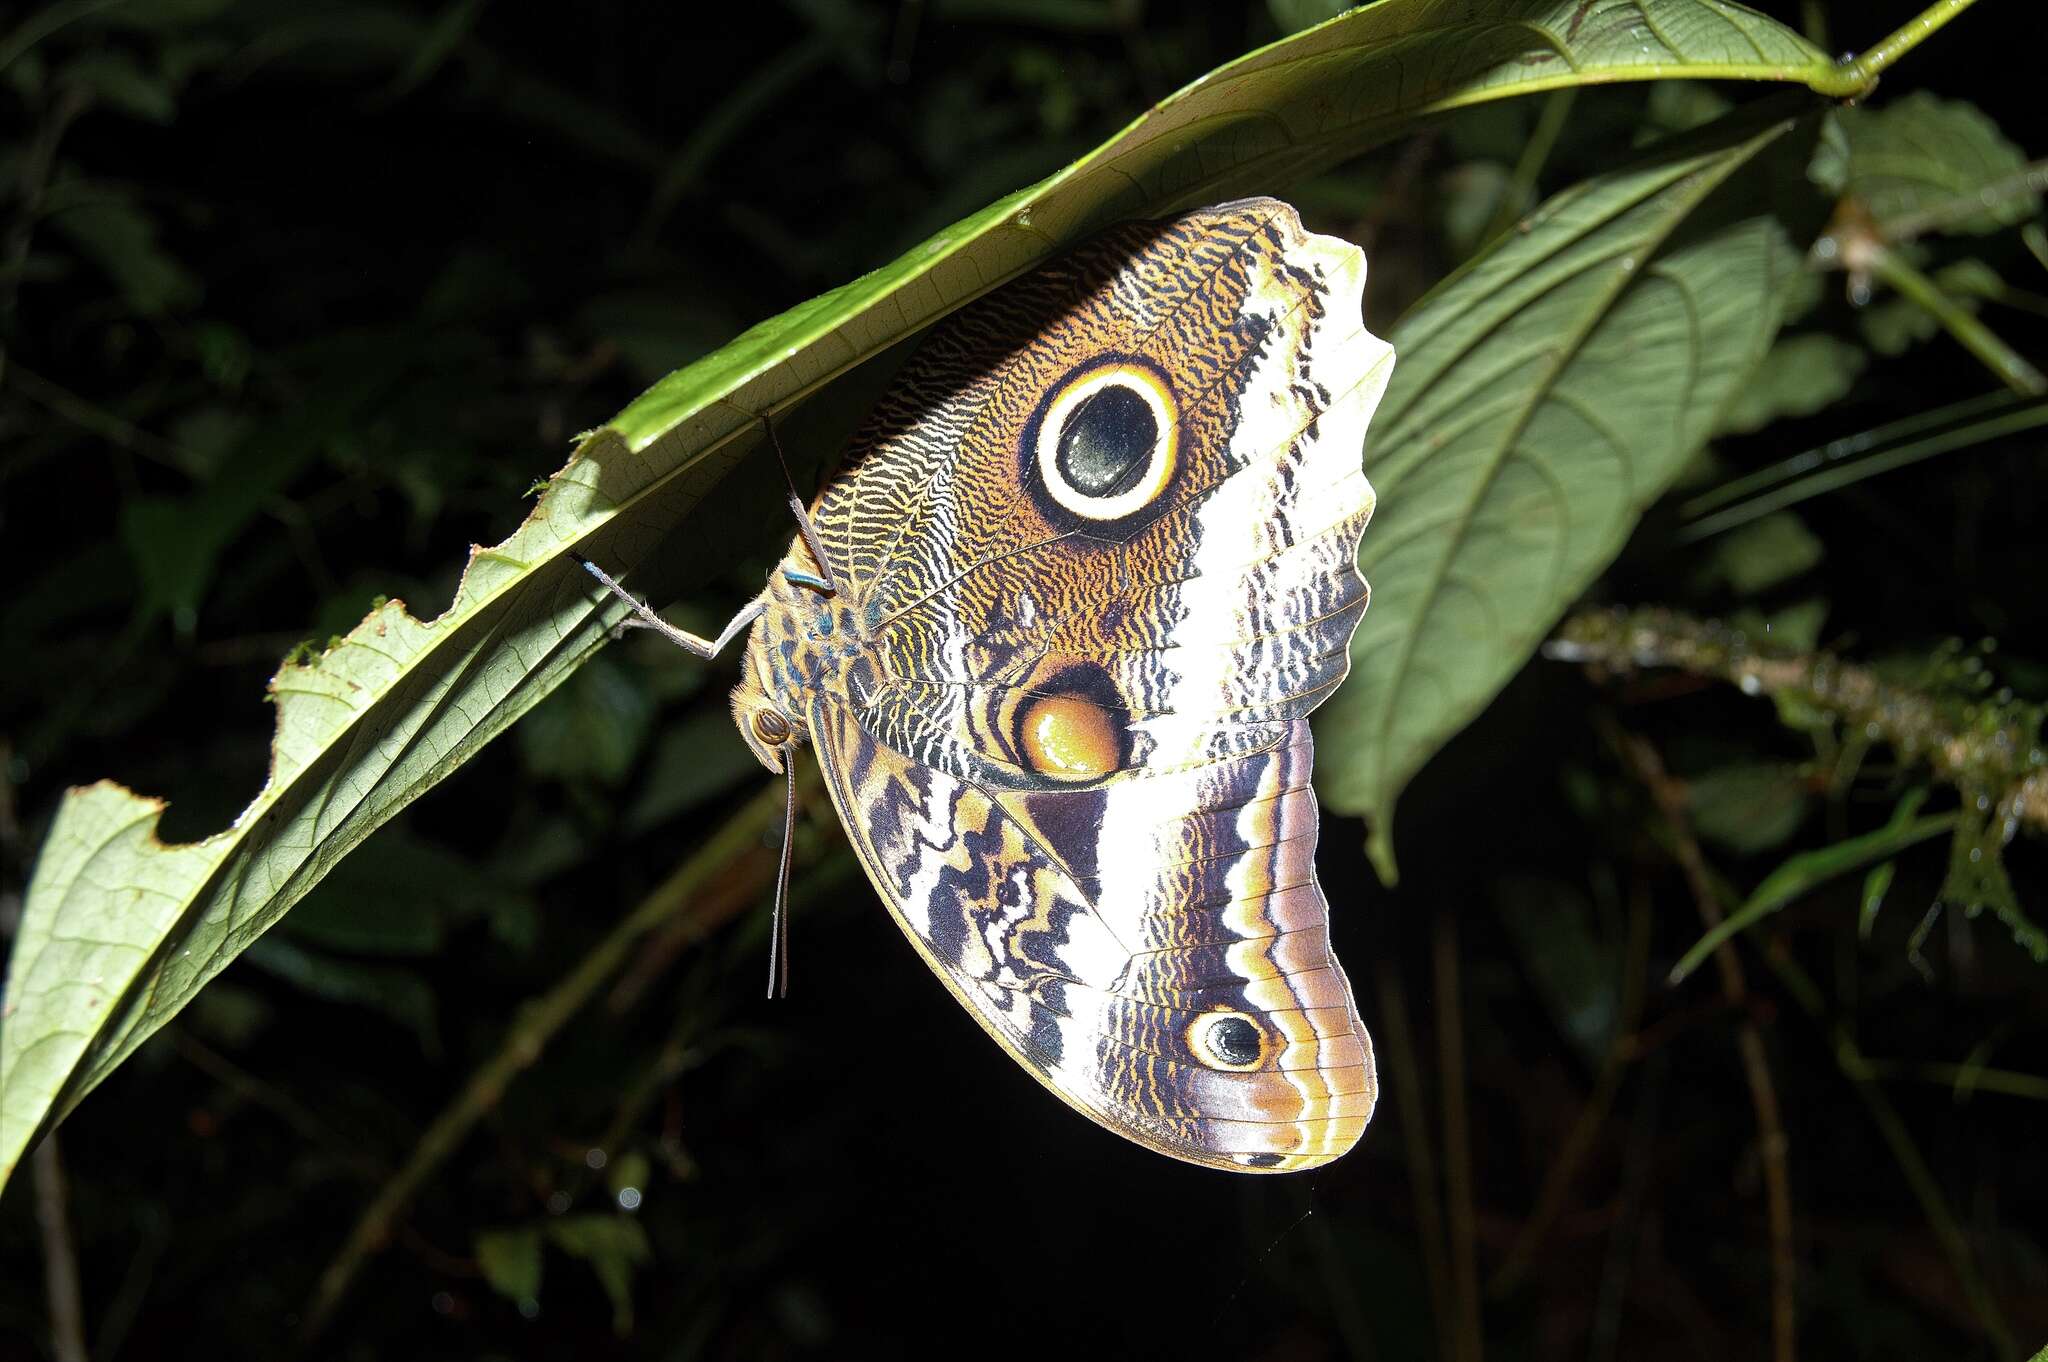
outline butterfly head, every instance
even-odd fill
[[[757,758],[770,772],[781,773],[788,753],[803,736],[799,721],[786,714],[763,689],[744,681],[732,692],[732,705],[735,722],[742,736]]]

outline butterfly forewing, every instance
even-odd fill
[[[1327,904],[1315,878],[1309,713],[1342,679],[1367,591],[1354,562],[1373,496],[1359,467],[1365,428],[1391,369],[1391,351],[1361,326],[1362,255],[1347,243],[1306,233],[1286,204],[1252,200],[1112,231],[965,310],[932,334],[878,406],[813,514],[841,588],[830,600],[782,580],[771,586],[736,705],[770,703],[803,723],[867,872],[918,951],[989,1032],[1055,1093],[1110,1128],[1170,1155],[1233,1170],[1290,1170],[1324,1163],[1356,1143],[1376,1097],[1371,1047],[1329,943]]]

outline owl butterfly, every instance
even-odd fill
[[[1392,350],[1362,328],[1363,253],[1347,242],[1306,232],[1289,205],[1259,198],[1113,229],[957,314],[932,332],[867,420],[767,588],[706,652],[753,624],[732,709],[742,735],[771,772],[808,740],[843,825],[877,891],[924,961],[993,1038],[1060,1098],[1115,1132],[1174,1158],[1236,1171],[1306,1170],[1340,1156],[1358,1140],[1376,1101],[1373,1052],[1328,937],[1328,909],[1312,865],[1318,827],[1307,716],[1340,683],[1368,592],[1354,559],[1374,498],[1359,465],[1366,427],[1391,372]]]

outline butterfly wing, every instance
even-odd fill
[[[856,457],[815,508],[818,530],[871,645],[843,692],[816,692],[806,719],[836,805],[876,887],[919,952],[990,1033],[1055,1092],[1108,1127],[1177,1158],[1245,1171],[1312,1168],[1356,1143],[1376,1098],[1370,1045],[1328,941],[1328,907],[1315,878],[1309,711],[1341,681],[1367,593],[1354,557],[1373,499],[1358,462],[1366,425],[1391,368],[1391,351],[1361,326],[1364,258],[1352,245],[1307,233],[1286,204],[1256,199],[1114,231],[965,311],[929,338],[856,441]]]

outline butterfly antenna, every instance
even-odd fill
[[[796,808],[796,790],[793,754],[784,752],[783,765],[786,778],[786,806],[782,847],[771,922],[768,998],[786,997],[788,988],[788,893],[793,861]]]
[[[788,503],[798,524],[800,532],[822,574],[817,583],[827,594],[838,594],[837,582],[812,520],[797,490],[783,449],[771,418],[763,414],[762,421],[783,473],[788,494]]]

